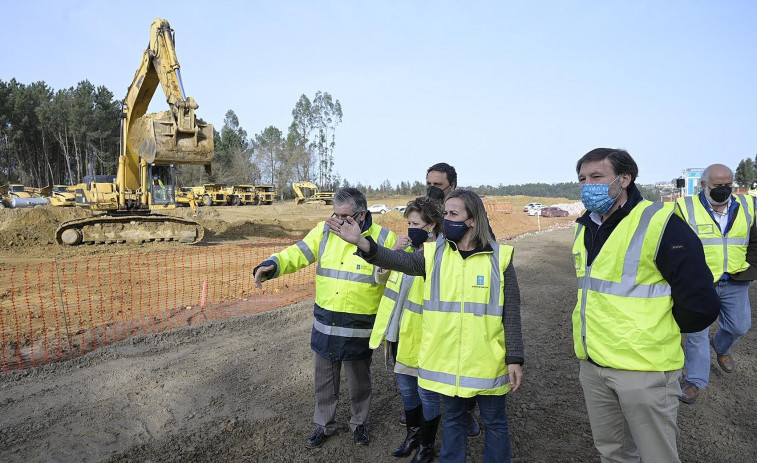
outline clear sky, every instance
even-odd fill
[[[197,114],[220,129],[226,110],[233,109],[250,137],[272,124],[286,133],[294,105],[302,93],[312,98],[317,90],[328,92],[342,103],[344,118],[336,133],[335,170],[352,183],[379,185],[382,181],[423,180],[428,166],[444,160],[457,168],[461,185],[575,181],[575,160],[594,147],[625,147],[640,165],[639,183],[670,181],[684,169],[720,162],[735,168],[740,160],[757,155],[757,1],[298,1],[164,1],[6,1],[0,33],[0,80],[43,81],[56,90],[76,85],[82,79],[108,88],[123,99],[148,41],[151,21],[157,17],[168,19],[176,34],[176,46],[186,93],[200,104]],[[167,110],[158,90],[150,111]]]

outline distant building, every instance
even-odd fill
[[[700,181],[702,173],[704,170],[704,168],[689,168],[683,170],[682,177],[684,181],[683,196],[693,196],[698,194],[700,190]]]

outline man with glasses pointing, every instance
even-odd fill
[[[371,399],[371,385],[370,368],[372,351],[369,347],[369,339],[384,286],[375,282],[373,266],[354,254],[357,248],[334,235],[324,221],[320,222],[299,242],[272,256],[253,269],[256,285],[260,289],[263,281],[296,271],[317,262],[314,320],[311,336],[311,347],[314,353],[315,408],[314,421],[318,428],[305,444],[309,448],[318,448],[337,430],[336,411],[339,394],[340,371],[343,365],[348,380],[351,406],[350,426],[355,444],[367,446],[369,442],[369,410]],[[335,193],[332,217],[343,222],[349,217],[359,224],[362,236],[370,237],[380,246],[391,248],[396,240],[396,235],[388,229],[372,222],[365,197],[358,189],[342,188]]]

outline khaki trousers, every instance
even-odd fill
[[[314,353],[315,406],[314,423],[321,427],[327,435],[332,435],[337,431],[336,412],[339,395],[340,375],[343,364],[346,373],[349,389],[351,408],[350,428],[354,432],[357,425],[369,425],[369,411],[372,393],[370,370],[372,358],[352,361],[332,361]]]
[[[676,441],[678,433],[677,414],[679,403],[681,370],[658,372],[630,371],[599,367],[585,360],[581,360],[579,378],[584,394],[595,446],[600,454],[601,463],[614,462],[679,463]]]

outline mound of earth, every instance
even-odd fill
[[[69,220],[88,216],[88,212],[78,208],[65,208],[49,206],[40,206],[30,209],[0,209],[0,247],[51,245],[55,243],[55,232],[60,223]]]

